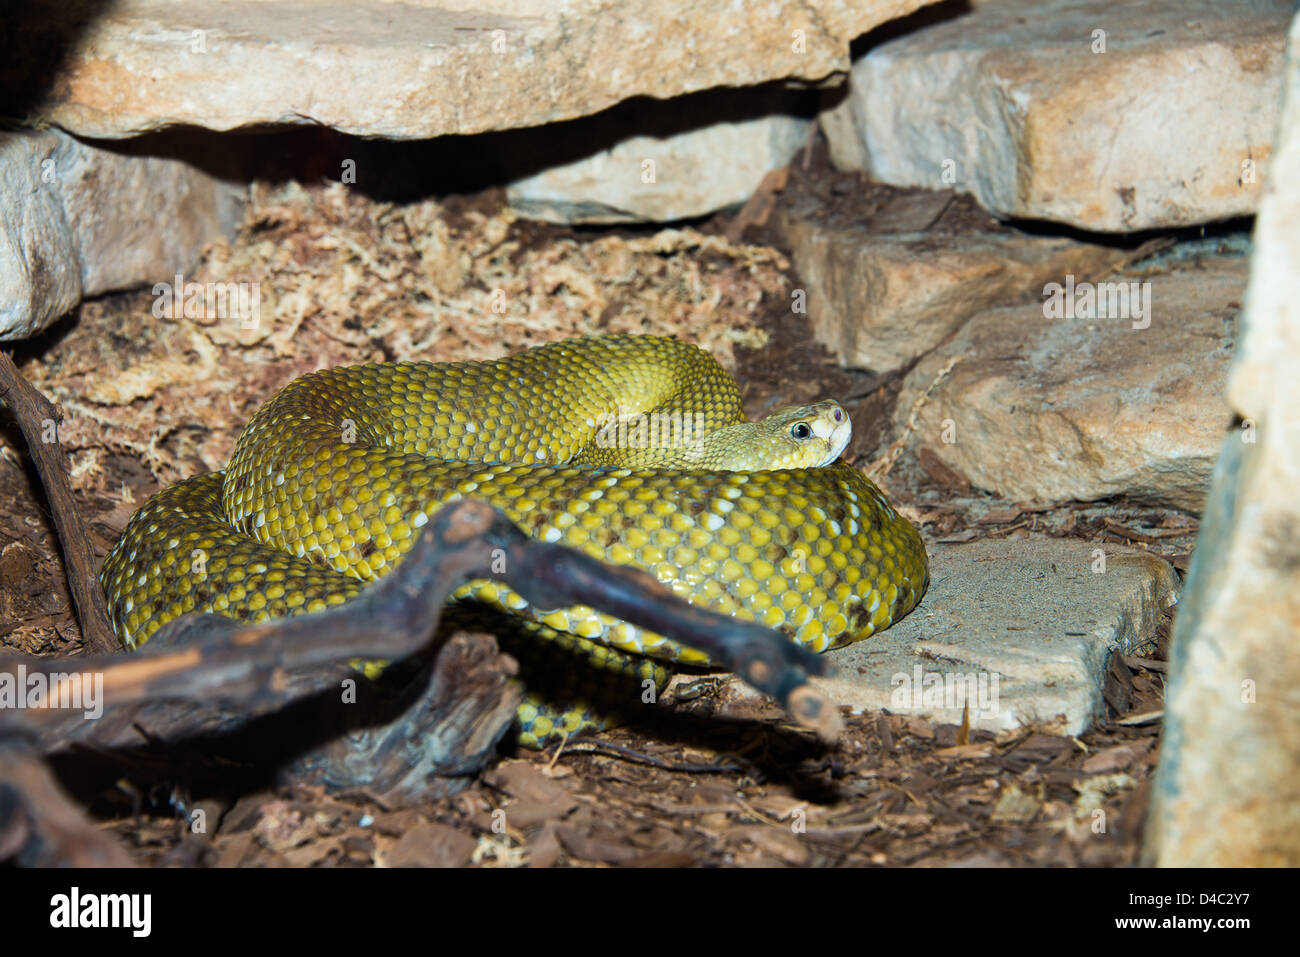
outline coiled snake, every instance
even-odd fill
[[[257,411],[241,436],[227,469],[182,481],[157,494],[134,515],[100,573],[114,629],[128,649],[140,646],[163,624],[190,611],[206,611],[254,621],[318,610],[344,601],[395,565],[431,514],[447,502],[472,497],[490,501],[535,538],[567,544],[611,563],[641,567],[692,602],[776,628],[817,652],[841,646],[888,627],[916,606],[928,584],[927,556],[918,533],[859,472],[836,460],[848,436],[848,417],[834,401],[780,411],[757,423],[745,423],[737,384],[706,352],[669,338],[608,335],[553,343],[493,362],[369,364],[318,371],[291,382]],[[663,660],[707,665],[702,654],[587,608],[536,609],[499,582],[481,581],[463,587],[457,597],[485,604],[537,646],[581,657],[624,678],[665,680]],[[558,711],[537,691],[520,706],[521,743],[539,746],[554,735],[599,723],[602,706],[583,690]]]

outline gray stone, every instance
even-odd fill
[[[510,205],[524,215],[553,222],[593,224],[644,221],[663,222],[704,215],[748,199],[769,170],[785,165],[807,141],[811,120],[795,116],[776,115],[728,123],[717,123],[664,138],[646,135],[629,137],[610,148],[575,162],[551,168],[512,183],[506,192]]]
[[[101,148],[54,131],[0,134],[0,341],[33,335],[75,306],[84,297],[157,280],[172,281],[176,273],[195,264],[205,243],[233,234],[240,218],[243,191],[178,160]]]
[[[1111,653],[1134,654],[1153,639],[1161,614],[1177,601],[1178,576],[1167,562],[1148,553],[1123,547],[1039,537],[929,546],[932,585],[919,607],[891,629],[827,654],[838,673],[812,682],[835,702],[858,711],[879,710],[916,715],[940,723],[960,724],[969,690],[971,727],[994,731],[1028,726],[1069,734],[1084,732],[1104,710],[1103,681]],[[732,676],[718,692],[722,713],[741,712],[757,693]]]
[[[853,66],[849,96],[824,122],[836,163],[846,168],[862,168],[884,183],[939,189],[950,186],[970,193],[997,216],[1052,220],[1096,231],[1132,231],[1194,224],[1249,214],[1257,209],[1273,139],[1279,99],[1285,30],[1294,5],[1288,0],[1154,0],[1137,5],[1102,0],[986,0],[967,13],[879,45]]]

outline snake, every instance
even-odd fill
[[[563,543],[609,563],[640,568],[688,602],[776,629],[815,652],[838,648],[887,628],[917,606],[930,582],[926,552],[918,531],[861,472],[839,459],[852,431],[848,413],[834,399],[782,409],[747,422],[738,383],[706,350],[671,337],[625,334],[563,339],[495,360],[452,362],[395,361],[327,368],[293,379],[255,412],[237,440],[227,468],[182,480],[158,492],[133,515],[101,569],[112,629],[127,650],[140,647],[169,620],[200,611],[254,623],[339,606],[395,566],[439,507],[464,498],[485,499],[537,540]],[[455,607],[493,614],[524,658],[561,655],[559,684],[538,683],[521,667],[527,690],[517,712],[518,742],[530,748],[617,720],[589,689],[651,679],[661,689],[675,666],[710,666],[706,654],[588,607],[537,609],[498,579],[469,582],[452,596]]]

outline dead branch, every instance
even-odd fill
[[[190,615],[168,624],[137,654],[54,659],[12,655],[0,657],[0,679],[29,685],[37,674],[50,688],[43,706],[0,710],[0,733],[20,728],[48,751],[76,742],[115,747],[140,741],[136,726],[145,718],[149,733],[160,741],[224,730],[309,695],[336,691],[348,673],[345,663],[356,658],[402,660],[421,652],[435,632],[444,602],[455,589],[471,579],[499,578],[538,608],[589,605],[697,648],[780,702],[797,721],[830,741],[839,730],[839,712],[808,684],[808,676],[826,671],[824,660],[769,629],[686,604],[645,572],[610,566],[563,546],[533,541],[500,512],[485,503],[463,501],[441,509],[398,568],[347,603],[323,612],[252,625],[213,615]],[[92,720],[65,705],[85,674],[95,678],[106,716]]]
[[[85,647],[95,654],[105,655],[121,651],[112,633],[87,534],[67,477],[70,469],[68,459],[58,439],[57,428],[63,415],[48,399],[26,381],[8,355],[0,351],[0,398],[12,411],[23,434],[45,490],[61,546],[69,587],[77,611]]]

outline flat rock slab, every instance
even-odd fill
[[[1032,304],[989,309],[971,318],[954,337],[921,360],[903,383],[895,423],[905,428],[916,409],[914,442],[976,486],[1016,502],[1059,503],[1126,495],[1137,501],[1195,511],[1203,505],[1220,444],[1232,420],[1224,393],[1249,266],[1244,256],[1197,260],[1158,274],[1119,274],[1094,284],[1058,275],[1055,289]]]
[[[531,126],[594,113],[635,95],[665,98],[714,87],[745,86],[783,78],[817,81],[849,68],[849,42],[877,25],[915,10],[925,0],[790,0],[744,5],[728,0],[652,4],[603,0],[411,0],[402,3],[385,0],[123,0],[107,5],[55,0],[5,20],[12,44],[0,66],[0,87],[15,113],[26,112],[81,135],[121,137],[181,124],[224,130],[261,124],[319,124],[362,136],[410,139]],[[31,82],[53,74],[53,84]]]
[[[1103,681],[1111,653],[1133,654],[1153,639],[1162,613],[1177,601],[1178,577],[1169,563],[1144,551],[1072,540],[1032,537],[949,545],[929,545],[932,584],[918,609],[887,631],[828,654],[838,673],[813,683],[837,703],[854,709],[918,715],[938,723],[961,724],[966,693],[970,692],[970,726],[994,731],[1029,726],[1070,734],[1084,732],[1104,710]],[[722,713],[743,713],[755,694],[734,677],[719,692]]]
[[[523,215],[552,222],[578,224],[604,224],[630,222],[664,222],[705,215],[749,199],[769,170],[784,166],[807,141],[813,119],[793,115],[776,114],[729,122],[716,122],[700,116],[697,127],[672,135],[632,135],[590,156],[547,169],[508,185],[507,202]],[[673,107],[677,104],[655,104],[643,112]]]
[[[155,281],[173,282],[177,273],[196,264],[206,243],[233,235],[241,217],[244,189],[224,182],[178,159],[134,154],[130,144],[111,150],[86,143],[58,131],[0,133],[0,341],[33,335],[75,306],[84,297]]]
[[[1278,117],[1285,36],[1294,5],[1290,0],[1158,0],[1122,5],[1104,0],[995,0],[976,4],[971,12],[879,45],[853,66],[849,98],[824,120],[837,165],[866,169],[883,182],[936,189],[951,186],[969,192],[997,216],[1051,220],[1090,230],[1122,232],[1196,224],[1255,212]]]
[[[1127,259],[1125,251],[1066,238],[1041,238],[999,224],[965,199],[965,215],[948,216],[954,205],[953,192],[876,188],[863,200],[861,216],[829,212],[817,197],[807,194],[778,206],[775,222],[791,249],[795,268],[807,287],[807,311],[812,331],[842,365],[884,373],[904,368],[939,344],[973,315],[991,306],[1031,296],[1050,279],[1069,273],[1083,280],[1104,275]]]

